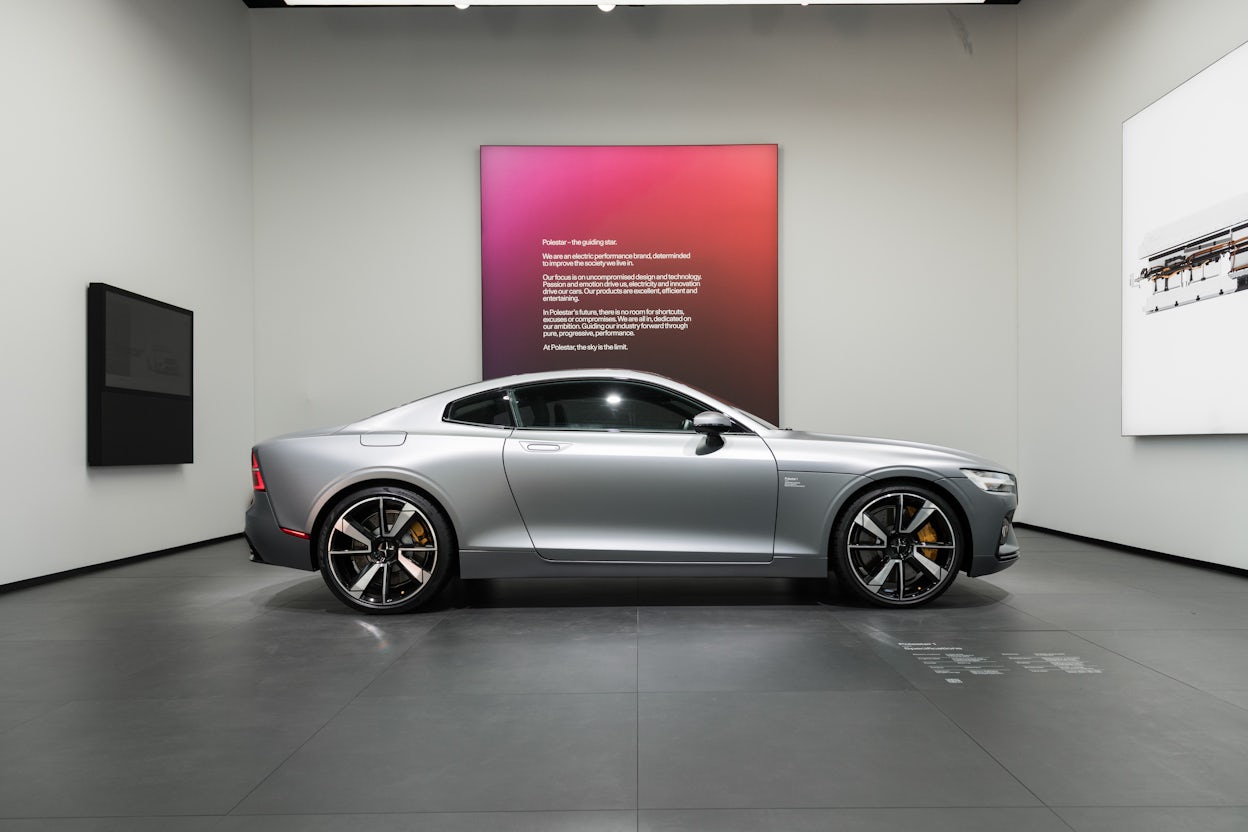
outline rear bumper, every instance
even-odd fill
[[[267,492],[257,491],[253,493],[253,502],[246,512],[244,534],[250,548],[253,562],[282,566],[308,571],[315,571],[317,567],[315,562],[312,543],[308,540],[295,537],[282,531],[274,515]]]

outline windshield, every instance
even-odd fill
[[[697,392],[702,395],[729,406],[741,414],[752,420],[765,429],[770,430],[780,430],[780,428],[767,420],[760,417],[720,397],[714,396],[698,387],[689,384],[685,384],[686,387]]]
[[[733,405],[736,410],[759,424],[761,426],[769,430],[780,430],[779,427],[760,417],[750,412]]]

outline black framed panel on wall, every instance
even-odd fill
[[[179,464],[193,462],[193,312],[100,282],[88,285],[87,322],[88,466]]]

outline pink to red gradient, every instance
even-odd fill
[[[697,386],[772,421],[778,421],[778,149],[776,145],[713,145],[705,146],[485,146],[481,147],[483,376],[489,378],[521,372],[592,367],[616,367],[657,372]],[[630,337],[555,338],[542,325],[556,311],[581,314],[599,310],[681,310],[691,319],[686,330],[642,329]],[[604,277],[701,274],[698,294],[581,296],[579,302],[543,300],[543,275]],[[690,259],[635,260],[633,266],[543,266],[543,253],[690,253]],[[608,245],[574,245],[574,240],[616,241]],[[600,347],[596,350],[553,349],[577,344]],[[628,350],[601,348],[626,343]],[[569,241],[561,247],[543,241]]]

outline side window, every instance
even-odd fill
[[[634,382],[607,380],[586,380],[533,385],[514,390],[522,427],[574,430],[643,431],[692,431],[692,418],[707,408],[702,404],[663,388]]]
[[[444,419],[449,421],[490,426],[509,427],[513,426],[512,412],[506,390],[495,390],[489,392],[475,395],[453,402],[446,409]]]

